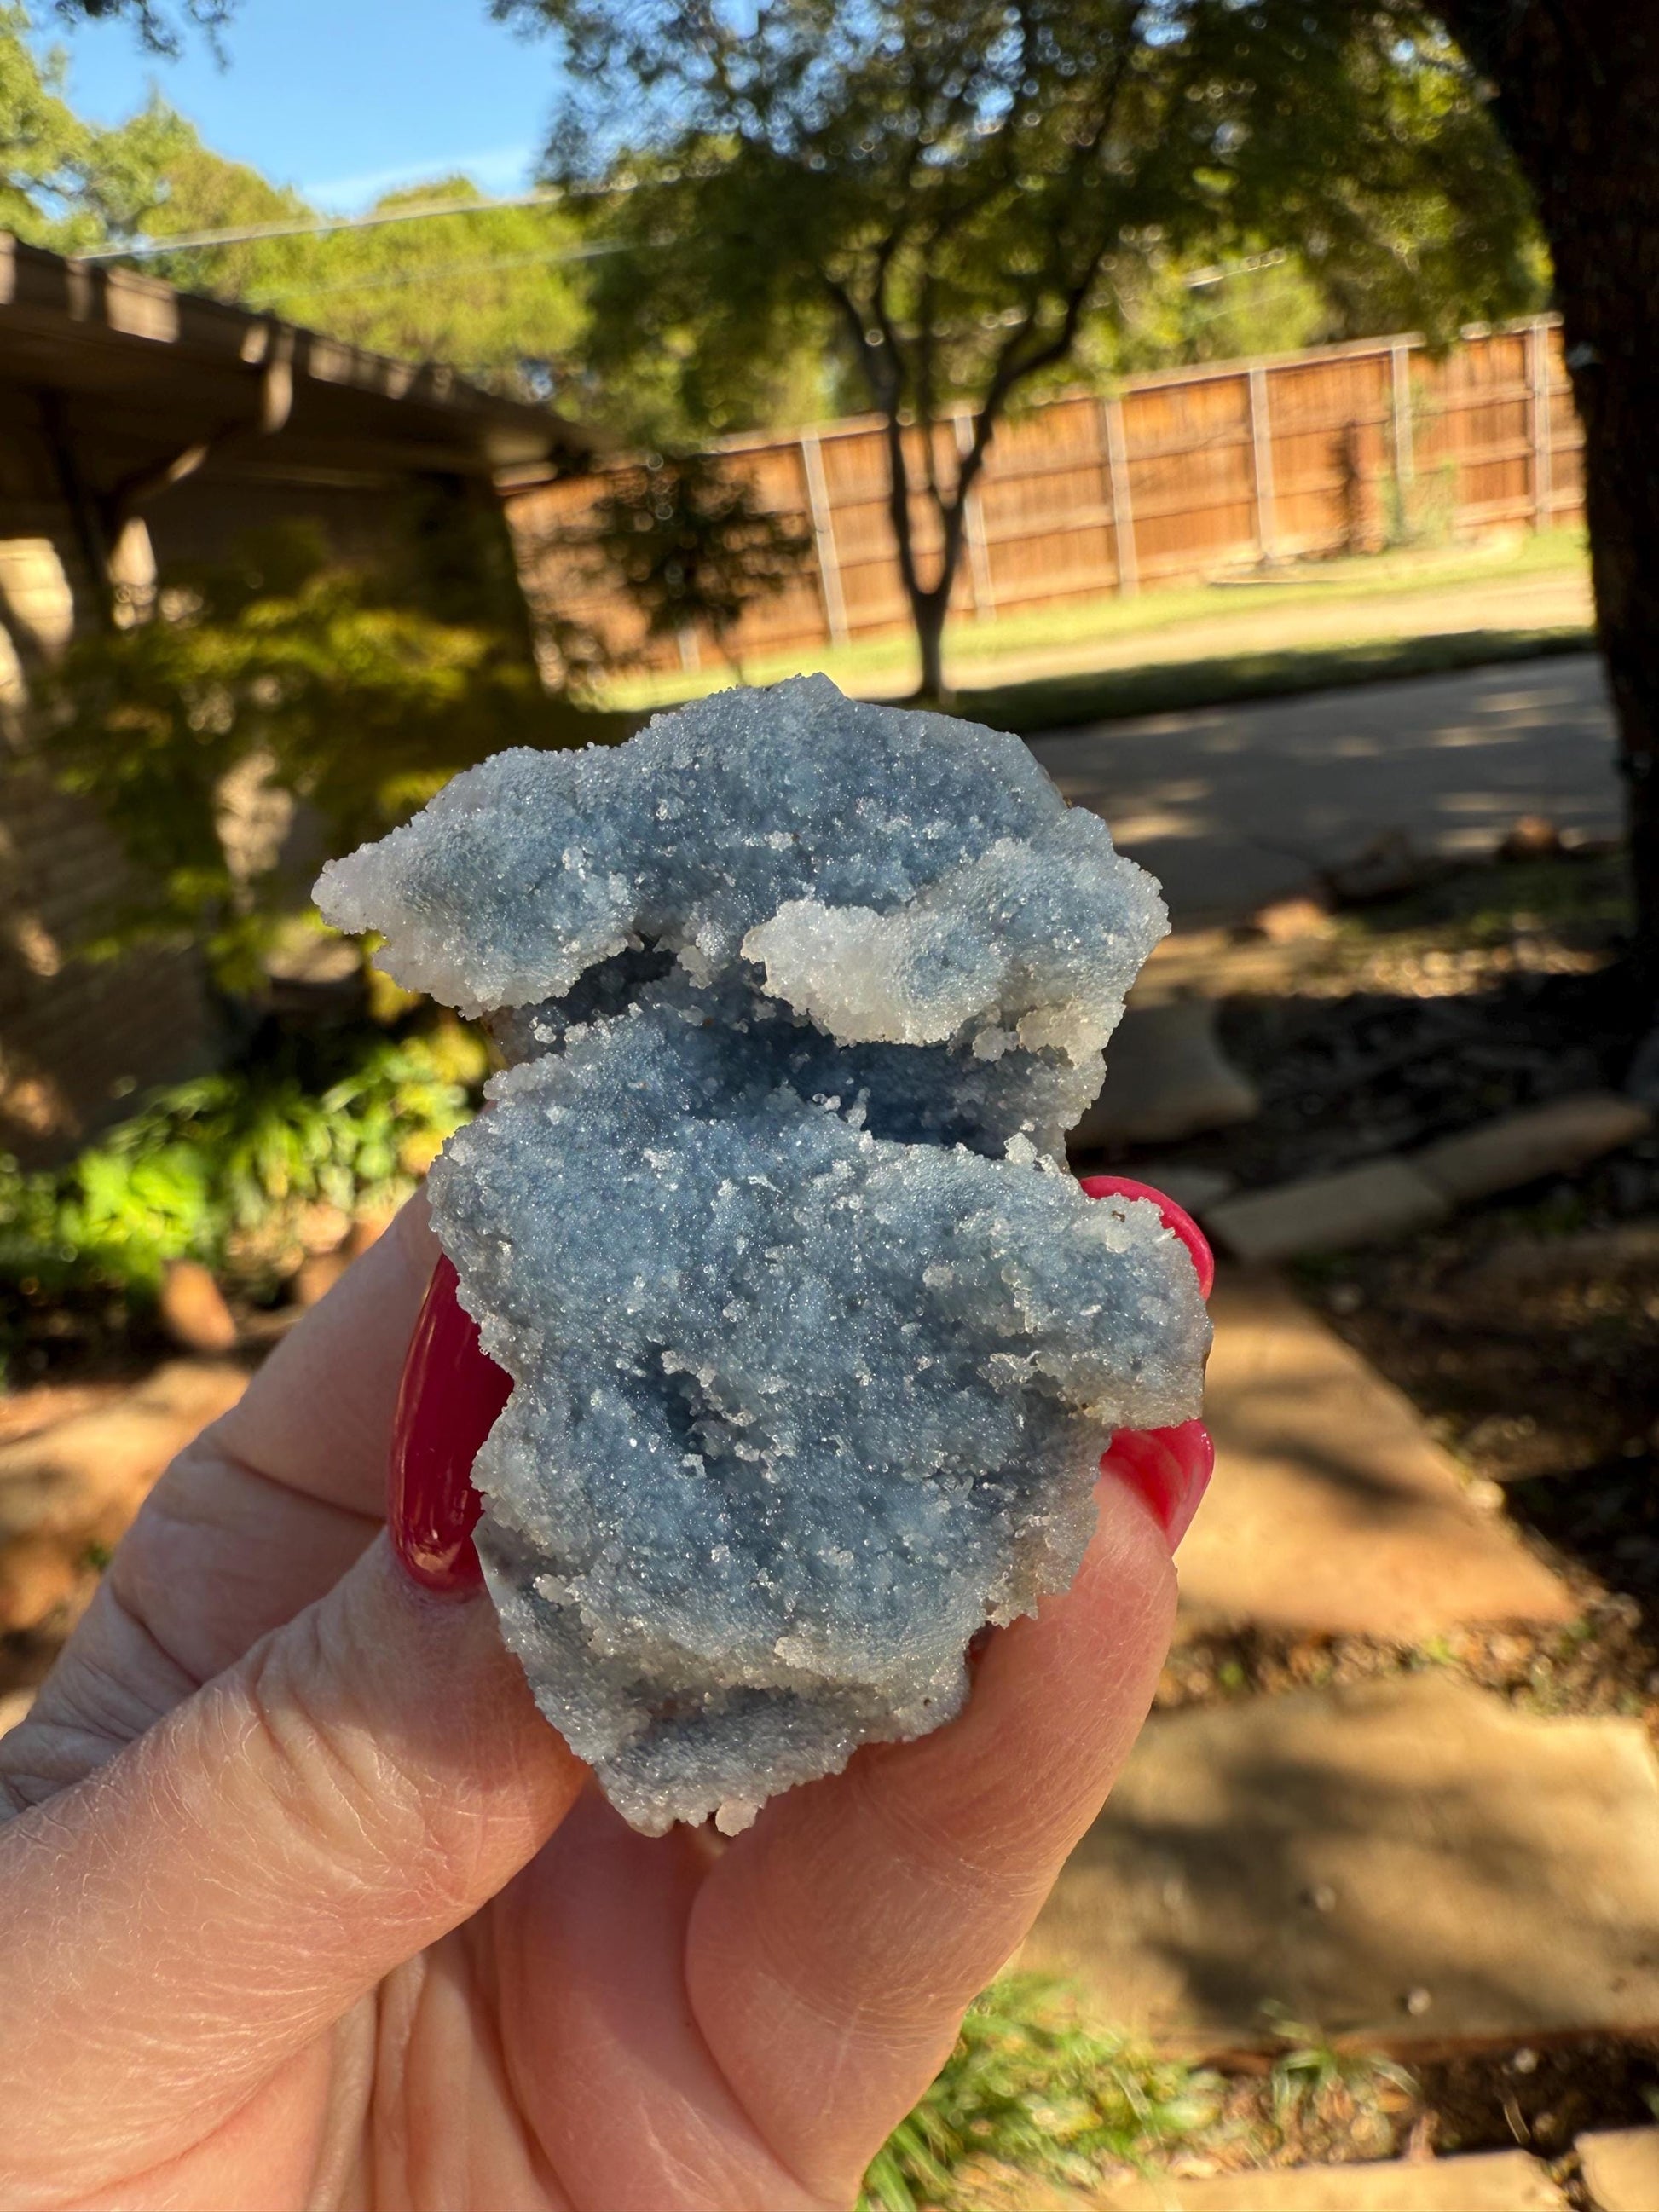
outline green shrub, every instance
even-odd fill
[[[62,1168],[27,1172],[0,1155],[0,1277],[46,1291],[112,1287],[152,1293],[168,1261],[189,1257],[255,1286],[278,1270],[304,1208],[323,1204],[347,1214],[388,1206],[409,1194],[444,1139],[471,1114],[487,1065],[487,1049],[476,1034],[451,1021],[400,1038],[357,1031],[346,1040],[287,1039],[248,1065],[154,1093],[134,1115]]]
[[[42,688],[54,774],[64,787],[94,802],[136,865],[131,886],[82,951],[110,954],[142,941],[198,942],[225,988],[258,990],[261,957],[277,927],[307,907],[307,885],[319,862],[403,821],[458,771],[508,745],[554,749],[619,733],[614,722],[581,715],[543,687],[526,632],[478,607],[456,613],[454,593],[423,596],[416,575],[352,568],[331,560],[315,532],[295,524],[249,537],[226,562],[168,571],[143,618],[83,634]]]

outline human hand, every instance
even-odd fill
[[[416,1204],[285,1341],[236,1407],[182,1454],[149,1498],[28,1719],[0,1743],[0,2203],[32,2212],[357,2206],[380,2212],[811,2212],[850,2203],[868,2159],[944,2061],[967,2002],[1006,1960],[1109,1787],[1149,1705],[1173,1617],[1172,1548],[1202,1490],[1209,1455],[1199,1425],[1115,1443],[1103,1464],[1097,1534],[1071,1591],[987,1641],[966,1712],[916,1744],[866,1747],[843,1774],[787,1793],[729,1845],[698,1830],[646,1840],[623,1826],[536,1710],[457,1542],[447,1571],[404,1506],[395,1549],[380,1526],[398,1376],[437,1250]],[[465,1516],[464,1485],[422,1510]]]

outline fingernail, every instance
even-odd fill
[[[1164,1225],[1179,1239],[1189,1252],[1198,1275],[1201,1295],[1207,1300],[1213,1287],[1215,1271],[1213,1255],[1205,1236],[1191,1216],[1165,1194],[1152,1187],[1130,1179],[1109,1175],[1079,1178],[1079,1188],[1091,1199],[1126,1198],[1149,1200],[1157,1206]]]
[[[1101,1460],[1102,1470],[1125,1482],[1143,1498],[1164,1530],[1172,1553],[1188,1531],[1210,1482],[1214,1463],[1213,1443],[1202,1421],[1195,1419],[1171,1428],[1119,1431]]]
[[[388,1502],[388,1528],[395,1550],[410,1576],[428,1589],[447,1594],[468,1595],[482,1585],[482,1572],[472,1536],[483,1504],[470,1479],[474,1460],[510,1395],[512,1379],[482,1351],[477,1325],[459,1304],[457,1272],[447,1255],[439,1257],[406,1354],[393,1426]]]

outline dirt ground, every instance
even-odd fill
[[[1187,1645],[1165,1680],[1167,1702],[1313,1684],[1423,1663],[1450,1664],[1546,1711],[1659,1711],[1659,1133],[1583,1170],[1467,1209],[1443,1227],[1391,1245],[1300,1266],[1297,1285],[1336,1328],[1409,1396],[1474,1481],[1499,1486],[1508,1515],[1582,1595],[1582,1620],[1549,1637],[1468,1630],[1426,1655],[1353,1638],[1294,1639],[1255,1632],[1218,1646]],[[1257,981],[1225,1000],[1220,1026],[1229,1052],[1261,1087],[1263,1113],[1244,1127],[1160,1149],[1158,1163],[1220,1168],[1249,1188],[1336,1168],[1454,1133],[1497,1114],[1623,1079],[1638,1036],[1639,1012],[1621,960],[1622,860],[1606,854],[1450,872],[1432,888],[1334,922],[1328,934],[1286,953],[1282,988]]]
[[[1434,1231],[1293,1269],[1297,1286],[1333,1326],[1414,1402],[1439,1440],[1574,1589],[1583,1609],[1565,1629],[1467,1628],[1421,1644],[1257,1629],[1194,1636],[1171,1655],[1157,1698],[1164,1710],[1445,1667],[1538,1714],[1637,1715],[1659,1736],[1659,1133],[1584,1169],[1470,1208]],[[1206,1166],[1253,1188],[1339,1167],[1464,1129],[1492,1115],[1625,1079],[1642,1023],[1623,958],[1626,891],[1621,854],[1592,850],[1537,861],[1465,868],[1282,945],[1243,930],[1199,949],[1212,981],[1222,966],[1220,1030],[1229,1054],[1261,1086],[1264,1110],[1249,1125],[1118,1158],[1128,1171]],[[1221,2124],[1206,2160],[1216,2166],[1522,2148],[1549,2161],[1571,2202],[1583,2202],[1571,2144],[1583,2129],[1649,2125],[1659,2113],[1659,2043],[1637,2039],[1577,2038],[1551,2048],[1468,2052],[1414,2067],[1404,2085],[1353,2065],[1290,2108],[1266,2063],[1224,2071]]]

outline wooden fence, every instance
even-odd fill
[[[1413,334],[1133,379],[1111,398],[1074,392],[1032,407],[1000,427],[969,507],[967,544],[952,608],[958,621],[980,622],[1074,599],[1200,580],[1293,556],[1375,550],[1416,532],[1472,538],[1499,528],[1541,529],[1582,515],[1581,437],[1553,318],[1471,337],[1437,359]],[[771,507],[810,538],[814,552],[788,589],[748,609],[732,642],[745,659],[839,644],[902,629],[909,623],[886,511],[887,466],[880,422],[862,416],[776,435],[732,438],[718,447]],[[593,627],[614,647],[637,649],[642,629],[637,611],[573,549],[599,481],[590,477],[510,494],[509,507],[531,599]],[[710,641],[688,631],[644,653],[646,665],[692,666],[717,654]],[[966,412],[940,428],[940,466],[948,473],[969,433]],[[919,503],[916,526],[924,564],[936,544]]]

